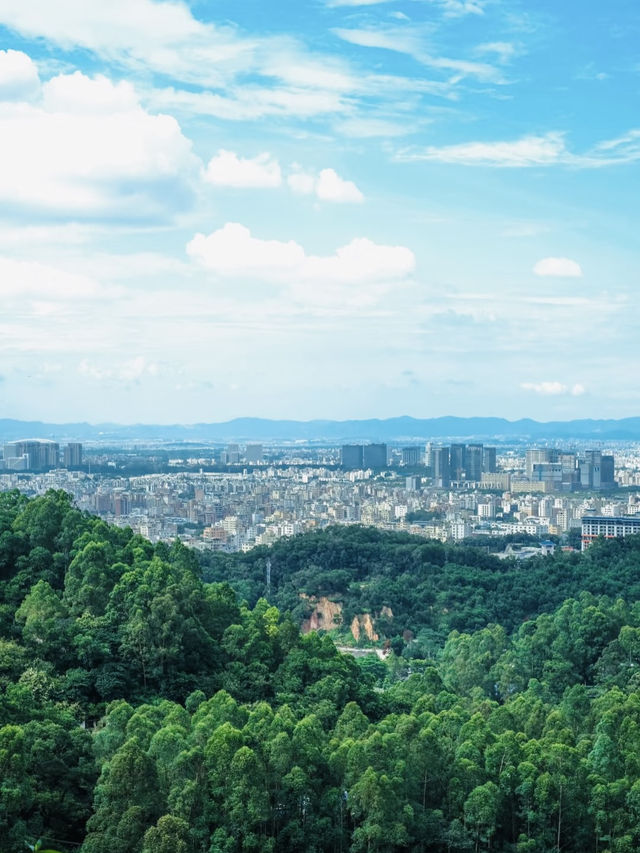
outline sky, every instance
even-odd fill
[[[190,2],[142,0],[0,0],[0,417],[54,421],[189,423],[252,416],[295,419],[475,415],[545,420],[640,415],[639,324],[640,11],[635,0],[586,3],[582,0],[197,0]]]

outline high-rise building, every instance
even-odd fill
[[[363,450],[363,464],[364,468],[370,468],[374,469],[386,467],[388,464],[388,449],[386,444],[381,443],[379,444],[372,444],[364,445]]]
[[[466,462],[465,471],[467,480],[473,482],[480,482],[483,468],[483,453],[484,449],[482,444],[469,444],[466,449]]]
[[[363,449],[362,445],[343,445],[341,448],[341,467],[351,470],[360,470],[364,467],[363,458]]]
[[[450,447],[440,447],[436,446],[431,448],[430,459],[430,467],[434,485],[441,488],[448,488],[451,482],[450,467]]]
[[[455,443],[450,445],[450,471],[451,479],[455,481],[460,481],[465,473],[466,459],[466,446],[463,444]]]
[[[616,485],[615,476],[615,472],[614,455],[602,455],[601,460],[601,484],[602,488],[611,488]]]
[[[586,450],[578,459],[578,464],[580,481],[580,485],[584,488],[598,490],[601,488],[601,452],[596,450]]]
[[[421,477],[417,476],[407,476],[405,482],[405,490],[410,492],[414,492],[419,490],[421,486]]]
[[[83,444],[76,442],[70,442],[63,450],[63,463],[65,468],[78,468],[82,466],[83,458]]]
[[[406,466],[416,466],[420,464],[421,460],[421,448],[417,446],[402,447],[402,464]]]
[[[497,452],[495,447],[484,447],[483,452],[483,472],[488,473],[495,473],[497,469]]]
[[[262,444],[247,444],[245,452],[245,461],[249,463],[259,463],[263,462],[264,457]]]

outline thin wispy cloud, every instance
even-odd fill
[[[551,131],[543,135],[523,137],[519,139],[506,141],[476,141],[440,146],[427,146],[423,148],[405,148],[396,152],[396,160],[407,162],[429,161],[464,166],[484,166],[502,168],[523,168],[561,165],[579,168],[599,168],[637,162],[640,158],[640,130],[631,130],[625,135],[613,140],[601,142],[583,154],[572,152],[567,146],[565,132]]]
[[[361,47],[381,49],[405,54],[410,56],[423,65],[440,71],[449,72],[464,76],[472,76],[486,81],[502,79],[500,72],[490,64],[435,55],[428,50],[425,43],[425,36],[416,30],[408,28],[374,29],[351,29],[337,28],[333,31],[337,36],[347,42]]]

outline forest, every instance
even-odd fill
[[[519,563],[498,560],[482,550],[360,528],[331,528],[240,555],[200,557],[180,544],[154,544],[77,510],[63,491],[29,500],[14,490],[0,495],[0,852],[9,853],[33,849],[89,853],[229,853],[262,851],[458,853],[462,851],[631,853],[640,847],[640,537],[596,543],[584,554],[564,553]],[[342,601],[345,616],[371,612],[390,651],[386,660],[340,654],[330,634],[298,630],[310,604],[299,593]]]

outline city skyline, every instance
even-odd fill
[[[487,0],[319,0],[269,9],[252,4],[183,2],[66,0],[61,4],[0,0],[0,281],[4,298],[0,392],[3,416],[26,420],[167,423],[219,422],[246,415],[304,420],[472,414],[544,421],[639,416],[640,391],[628,380],[640,351],[634,310],[639,254],[634,226],[640,131],[633,119],[638,104],[637,13],[623,0],[584,13],[584,4]]]

